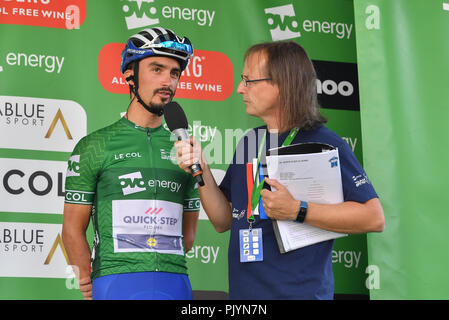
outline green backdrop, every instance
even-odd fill
[[[212,167],[217,178],[222,177],[233,152],[226,151],[225,137],[236,138],[247,129],[261,124],[260,119],[247,116],[241,97],[235,92],[243,66],[243,54],[250,45],[258,42],[290,39],[303,45],[314,62],[319,76],[319,95],[325,116],[329,118],[328,126],[346,140],[362,163],[362,143],[360,123],[353,0],[347,0],[219,1],[119,0],[41,0],[30,3],[12,0],[0,2],[0,181],[0,299],[81,299],[60,238],[66,162],[76,142],[83,136],[115,121],[127,108],[129,100],[128,90],[119,71],[119,53],[127,38],[145,27],[162,26],[189,37],[195,48],[195,56],[182,78],[175,98],[185,110],[194,135],[202,142],[204,148],[213,143],[222,143],[222,150],[214,149]],[[189,271],[193,289],[204,297],[212,296],[212,291],[227,293],[227,250],[229,233],[217,234],[202,211],[194,249],[187,254]],[[368,259],[365,235],[354,235],[335,241],[333,256],[336,294],[368,295],[366,284]],[[383,187],[382,180],[376,177],[374,181]]]
[[[368,284],[371,299],[449,299],[447,268],[449,255],[447,248],[449,237],[447,230],[449,223],[445,195],[449,187],[446,167],[449,160],[447,126],[449,93],[448,89],[449,77],[449,4],[438,0],[380,0],[376,1],[355,0],[355,15],[357,34],[357,52],[359,61],[362,132],[364,147],[364,163],[379,194],[386,214],[386,230],[381,234],[368,234],[369,272]]]

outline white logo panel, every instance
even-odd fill
[[[144,252],[152,249],[156,244],[150,243],[161,237],[170,238],[174,241],[179,241],[182,237],[182,222],[183,206],[180,204],[159,200],[112,200],[113,229],[114,247],[115,252]],[[154,250],[163,253],[168,253],[183,254],[182,249],[178,247],[174,252],[171,246],[170,250],[158,249]],[[123,245],[123,242],[128,242],[130,245]]]
[[[6,222],[0,222],[0,258],[2,262],[0,264],[0,277],[28,277],[51,278],[67,278],[67,268],[68,264],[66,255],[60,235],[63,227],[59,224],[14,223]]]
[[[67,169],[67,164],[63,161],[30,160],[26,159],[14,159],[0,158],[0,192],[1,196],[0,207],[0,211],[9,212],[19,212],[42,213],[63,214],[64,194],[65,173]]]
[[[67,152],[71,152],[79,140],[86,135],[87,129],[87,118],[84,109],[76,102],[67,100],[45,99],[41,98],[6,96],[0,96],[0,135],[7,138],[0,139],[0,148],[20,149],[50,151]]]

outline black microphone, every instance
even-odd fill
[[[170,131],[176,136],[178,140],[186,141],[190,139],[187,131],[188,127],[188,124],[186,116],[183,110],[180,105],[176,102],[172,101],[164,106],[164,115],[166,123]],[[202,175],[203,171],[199,163],[194,163],[190,168],[193,175],[200,186],[204,186],[204,181]]]

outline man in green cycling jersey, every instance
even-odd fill
[[[131,102],[125,116],[111,125],[88,135],[78,142],[69,160],[67,175],[62,236],[71,264],[77,267],[79,274],[80,289],[85,299],[171,299],[192,299],[192,292],[187,274],[185,254],[193,245],[199,212],[199,199],[197,186],[193,177],[180,169],[168,154],[172,148],[171,133],[162,127],[163,106],[172,100],[180,77],[193,53],[192,45],[187,38],[181,38],[168,29],[156,27],[144,30],[130,37],[122,54],[121,70],[131,89]],[[95,234],[92,253],[86,238],[86,232],[91,216]]]

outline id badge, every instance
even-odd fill
[[[250,230],[248,229],[243,229],[239,231],[240,247],[240,262],[244,263],[249,262],[263,261],[262,233],[262,228],[254,228]]]

